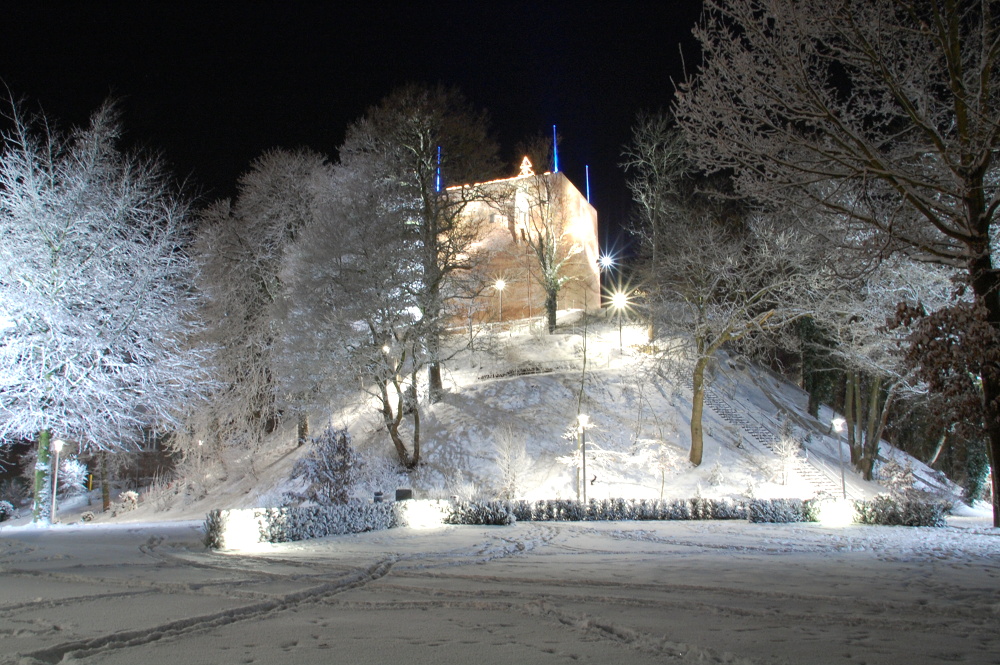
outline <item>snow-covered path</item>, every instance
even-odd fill
[[[739,522],[610,523],[538,523],[504,527],[450,527],[424,531],[406,529],[263,547],[253,552],[213,553],[202,548],[198,523],[0,529],[0,663],[427,663],[868,663],[1000,663],[1000,530],[954,518],[952,527],[941,529],[853,527],[838,530],[812,525],[756,525]]]

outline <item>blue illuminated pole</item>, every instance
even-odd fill
[[[559,165],[558,154],[557,141],[556,126],[554,123],[553,128],[553,142],[554,164],[554,172],[559,172]]]
[[[590,192],[589,169],[589,165],[585,165],[586,183],[586,197],[589,204],[590,201]]]
[[[441,148],[442,147],[438,146],[437,151],[437,159],[436,182],[436,192],[441,192]]]

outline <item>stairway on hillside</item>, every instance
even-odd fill
[[[717,391],[710,388],[705,391],[704,403],[725,421],[740,428],[760,447],[777,456],[776,446],[781,438],[767,425],[751,416],[747,411],[738,409]],[[796,454],[787,460],[788,470],[796,474],[810,485],[818,493],[825,493],[835,496],[842,495],[842,486],[805,459]]]

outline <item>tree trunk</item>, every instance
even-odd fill
[[[439,362],[435,361],[428,364],[428,395],[430,403],[434,404],[440,402],[443,396],[443,386],[441,370],[441,366]]]
[[[853,391],[854,397],[854,412],[855,416],[854,420],[853,445],[851,449],[851,460],[857,469],[863,456],[864,436],[864,428],[865,416],[863,407],[864,403],[863,396],[863,378],[860,372],[854,372],[854,378],[855,386]]]
[[[107,452],[100,452],[99,470],[102,496],[102,510],[105,512],[109,511],[111,502],[110,497],[110,491],[109,480],[107,470]]]
[[[421,422],[420,417],[419,404],[414,402],[412,415],[413,419],[413,453],[411,459],[411,465],[406,468],[414,469],[419,465],[420,459],[420,437],[421,433],[420,428]],[[411,376],[412,384],[415,388],[417,379],[417,373],[414,369]]]
[[[45,490],[51,490],[49,480],[51,476],[50,461],[50,447],[51,431],[42,429],[38,434],[37,458],[34,476],[33,495],[34,499],[32,517],[33,522],[44,521],[48,515],[50,508],[51,495]]]
[[[703,431],[702,422],[704,406],[704,373],[708,363],[708,357],[702,356],[696,361],[693,376],[692,409],[690,427],[691,439],[690,460],[693,465],[698,466],[702,463],[703,453]]]
[[[882,411],[879,406],[882,381],[873,377],[870,383],[867,422],[859,463],[859,469],[866,480],[871,481],[873,477],[873,472],[879,449],[881,431],[880,426]]]
[[[297,445],[300,446],[306,442],[309,436],[308,414],[304,411],[299,413],[297,421]]]
[[[995,353],[995,349],[982,349],[983,356],[983,365],[981,375],[985,427],[988,435],[988,459],[991,471],[993,518],[994,527],[1000,528],[1000,368],[993,363],[990,354]],[[991,257],[987,245],[973,261],[971,268],[973,290],[977,300],[985,306],[987,314],[987,320],[995,332],[1000,333],[1000,272],[993,269]]]
[[[844,414],[847,442],[850,453],[852,463],[854,463],[855,450],[854,405],[855,379],[855,374],[848,370],[845,374],[845,391]]]
[[[546,293],[545,306],[547,318],[548,330],[549,334],[554,334],[556,327],[557,301],[558,292],[554,290],[547,290]]]

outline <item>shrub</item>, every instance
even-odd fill
[[[896,499],[887,495],[880,495],[871,500],[854,502],[858,516],[858,520],[861,524],[895,526],[915,526],[936,527],[945,526],[945,515],[950,507],[942,502],[911,499]]]
[[[748,518],[751,523],[785,523],[806,521],[806,513],[803,500],[797,499],[784,499],[778,498],[769,500],[755,499],[750,502],[748,508]]]
[[[303,478],[307,483],[305,497],[321,506],[346,505],[349,500],[352,487],[358,479],[358,472],[356,456],[351,443],[351,437],[347,430],[328,426],[319,436],[310,439],[310,451],[293,467],[293,478]]]
[[[602,500],[590,500],[586,506],[576,500],[541,500],[533,502],[524,501],[456,502],[446,522],[453,524],[499,525],[512,524],[517,521],[602,521],[720,519],[747,519],[747,505],[723,499],[708,499],[699,497],[691,500],[642,500],[617,498]]]
[[[0,500],[0,522],[3,522],[12,519],[17,515],[13,504],[5,500]]]
[[[134,491],[129,490],[119,495],[119,503],[113,508],[112,515],[114,517],[121,513],[129,512],[138,508],[138,494]]]
[[[64,498],[74,496],[86,492],[88,471],[86,465],[74,457],[66,457],[60,460],[58,482],[58,494],[60,498]]]
[[[461,502],[454,504],[444,522],[449,524],[476,525],[510,525],[517,522],[517,518],[507,501],[489,501],[481,503]]]
[[[226,542],[227,530],[234,522],[254,532],[249,535],[254,542],[269,542],[274,543],[296,541],[327,536],[387,529],[397,525],[397,518],[393,503],[375,503],[359,500],[351,500],[347,504],[332,506],[302,506],[233,510],[214,510],[207,515],[203,528],[205,533],[203,541],[208,548],[219,549],[232,545]],[[245,539],[249,534],[240,534]]]

